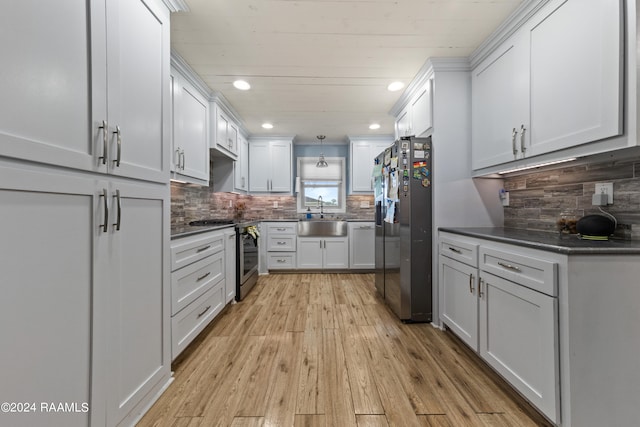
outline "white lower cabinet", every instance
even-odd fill
[[[12,367],[3,374],[0,393],[7,400],[19,402],[75,402],[81,410],[86,403],[86,411],[53,414],[40,411],[30,414],[2,415],[11,426],[46,425],[50,426],[123,425],[133,424],[168,382],[170,375],[168,304],[169,260],[168,236],[170,201],[168,186],[115,179],[100,179],[81,173],[68,173],[32,166],[13,164],[0,160],[0,230],[6,243],[0,258],[0,269],[3,275],[3,296],[0,300],[0,333],[5,344],[0,355],[0,363]]]
[[[297,264],[296,252],[297,248],[297,222],[266,222],[264,228],[266,232],[265,240],[266,244],[266,262],[268,270],[288,269],[295,269]]]
[[[375,266],[375,231],[374,222],[348,222],[349,248],[349,265],[350,269],[373,269]]]
[[[329,238],[307,237],[298,237],[297,266],[300,269],[345,269],[349,268],[349,258],[348,237],[333,237]]]
[[[441,321],[462,340],[474,350],[498,373],[554,423],[560,423],[560,410],[557,277],[558,263],[552,255],[507,245],[498,245],[493,242],[441,233],[440,238],[439,272],[441,303]]]
[[[233,285],[233,291],[228,289],[227,276],[228,265],[233,259],[233,269],[235,273],[235,229],[231,228],[212,231],[175,239],[171,243],[171,341],[172,359],[173,361],[225,306],[231,293],[231,300],[235,295],[235,279]],[[228,243],[230,234],[233,234],[233,243]],[[232,255],[227,251],[233,251]]]
[[[236,293],[236,287],[237,273],[236,269],[237,255],[237,251],[236,232],[235,228],[225,230],[224,234],[225,240],[225,295],[226,303],[230,303],[235,299]]]

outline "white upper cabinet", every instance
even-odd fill
[[[622,134],[622,75],[623,55],[621,2],[617,0],[601,0],[579,1],[556,0],[549,3],[534,20],[528,28],[530,45],[531,69],[530,83],[531,155],[549,152]]]
[[[417,88],[408,103],[396,118],[395,137],[398,138],[405,136],[421,136],[433,128],[432,111],[432,95],[433,79],[429,78]]]
[[[604,139],[622,134],[623,42],[621,1],[617,0],[592,0],[580,2],[575,0],[551,0],[508,39],[472,70],[472,168],[477,170]]]
[[[373,192],[373,182],[372,178],[373,166],[373,159],[386,148],[393,143],[391,137],[383,139],[376,139],[365,137],[350,137],[350,193],[369,193]]]
[[[518,138],[521,128],[529,129],[528,110],[528,68],[527,47],[522,32],[513,36],[472,71],[472,164],[475,169],[507,162],[519,158],[524,143]]]
[[[248,141],[242,135],[238,135],[238,159],[234,163],[234,190],[241,192],[245,192],[248,190],[249,164],[248,160],[249,154]]]
[[[428,79],[424,86],[420,89],[411,102],[411,122],[412,134],[419,137],[432,128],[433,124],[432,119],[432,87],[433,79]]]
[[[101,172],[165,183],[169,175],[168,141],[163,140],[166,112],[162,107],[168,98],[169,15],[164,7],[142,1],[99,1],[46,3],[29,0],[13,3],[4,8],[0,22],[0,36],[6,43],[0,43],[0,55],[10,59],[0,71],[4,99],[12,101],[0,104],[0,155],[84,170]]]
[[[214,102],[211,109],[212,119],[211,123],[215,125],[215,129],[212,130],[212,138],[211,147],[217,150],[221,153],[235,160],[237,158],[238,146],[238,125],[228,116],[218,104]]]
[[[176,174],[176,178],[203,185],[208,185],[209,181],[209,103],[201,93],[172,67],[173,87],[173,148],[174,170]]]
[[[291,193],[292,189],[292,139],[280,140],[256,139],[249,142],[249,169],[250,173],[249,182],[249,192],[270,192]]]

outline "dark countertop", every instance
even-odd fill
[[[171,240],[185,237],[197,234],[213,231],[234,226],[234,224],[227,224],[223,225],[195,226],[185,225],[171,226]],[[297,218],[280,218],[276,219],[254,220],[248,221],[246,222],[297,222],[302,219]],[[344,219],[348,222],[372,222],[375,220],[373,219]],[[324,220],[331,220],[331,218],[324,218]]]
[[[640,240],[622,240],[618,239],[605,241],[596,241],[582,240],[576,235],[507,228],[488,227],[484,228],[460,228],[440,227],[440,231],[511,244],[564,254],[586,254],[590,255],[601,254],[611,255],[616,254],[640,254]]]
[[[181,226],[175,226],[171,227],[171,240],[185,237],[198,234],[222,229],[235,227],[235,224],[227,224],[223,225],[196,226],[183,225]]]

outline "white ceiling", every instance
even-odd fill
[[[221,93],[241,117],[250,134],[296,135],[296,142],[314,141],[317,134],[327,134],[326,143],[344,142],[347,135],[393,135],[393,119],[388,113],[403,92],[389,92],[386,88],[391,81],[400,80],[407,86],[428,58],[440,56],[468,56],[523,0],[185,0],[190,11],[171,14],[171,43],[173,48],[198,74],[211,90]],[[235,79],[245,79],[253,87],[248,91],[240,91],[231,86]],[[266,120],[275,127],[268,132],[260,126]],[[378,131],[369,130],[368,125],[375,122],[382,126]]]

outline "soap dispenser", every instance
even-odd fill
[[[306,212],[306,217],[307,219],[311,219],[312,218],[312,214],[310,208],[311,207],[308,207]]]

